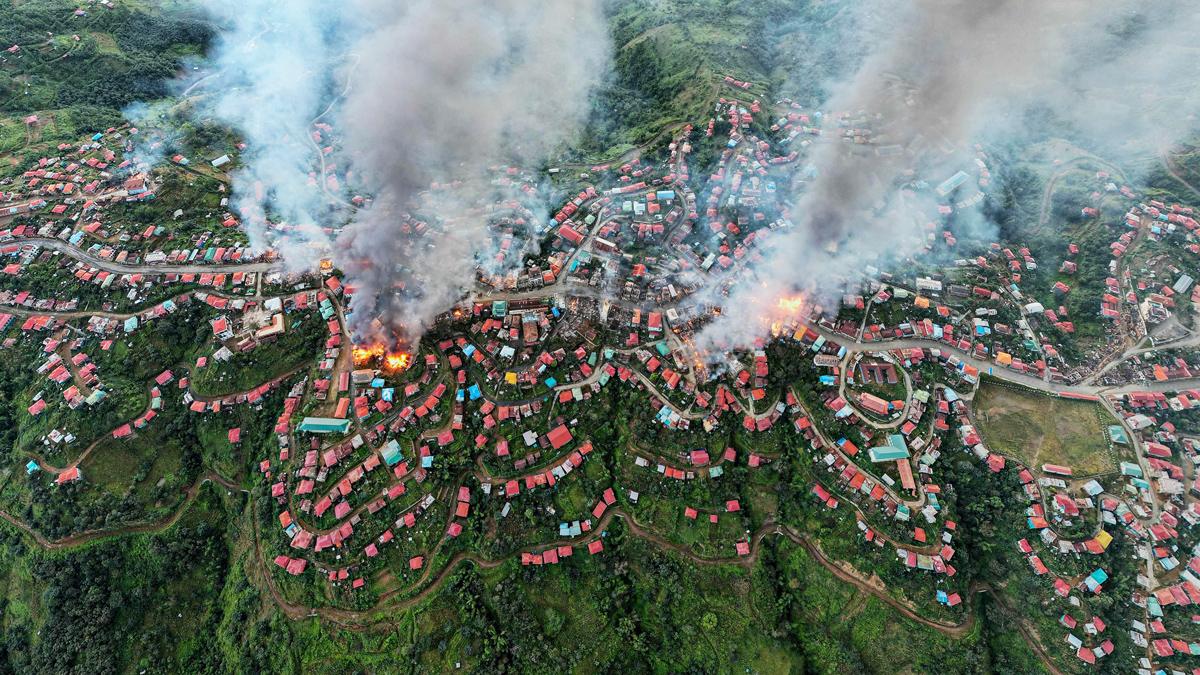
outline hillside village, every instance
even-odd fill
[[[695,564],[749,571],[781,544],[799,546],[822,570],[924,630],[958,640],[999,606],[1046,672],[1174,673],[1200,669],[1200,500],[1199,222],[1194,206],[1132,184],[1111,167],[1058,157],[1051,171],[1071,173],[1087,198],[1070,204],[1070,238],[1049,247],[1037,238],[978,240],[955,216],[985,208],[1000,163],[980,148],[957,150],[961,171],[915,178],[907,187],[937,202],[909,263],[882,270],[866,260],[832,304],[803,294],[781,299],[754,349],[715,354],[699,346],[729,289],[752,275],[770,247],[795,225],[788,194],[814,178],[810,157],[819,144],[876,157],[891,152],[862,115],[810,109],[791,99],[769,100],[767,86],[722,73],[707,117],[680,124],[661,140],[599,164],[490,168],[484,178],[496,199],[467,214],[487,221],[493,247],[477,253],[471,286],[397,362],[356,342],[351,326],[358,289],[332,252],[315,270],[286,271],[272,250],[253,250],[230,190],[245,144],[169,149],[130,123],[94,130],[71,142],[36,144],[44,119],[23,117],[37,158],[0,175],[0,346],[11,365],[12,445],[0,484],[0,517],[46,549],[172,527],[208,483],[250,499],[248,565],[269,600],[294,621],[316,616],[341,626],[367,626],[384,614],[423,601],[467,566],[517,568],[529,584],[550,584],[554,570],[604,579],[625,547],[667,551]],[[339,196],[331,214],[373,205],[345,161],[339,128],[315,121],[311,191]],[[435,183],[403,225],[414,249],[446,225],[430,209],[476,186]],[[132,208],[176,203],[148,220]],[[271,222],[268,235],[281,245],[290,226]]]

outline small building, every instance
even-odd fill
[[[299,432],[316,434],[339,433],[344,433],[349,430],[350,422],[348,419],[343,419],[316,417],[305,417],[301,422],[297,429]]]
[[[886,445],[877,446],[869,449],[869,454],[873,463],[877,463],[902,460],[910,457],[909,449],[903,436],[899,434],[890,434]]]

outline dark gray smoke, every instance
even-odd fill
[[[938,203],[946,201],[931,190],[914,187],[921,177],[934,186],[965,166],[975,141],[1021,143],[1027,111],[1038,110],[1055,117],[1079,138],[1098,148],[1153,148],[1173,142],[1194,127],[1200,96],[1195,86],[1200,64],[1186,37],[1200,27],[1200,7],[1194,2],[1135,2],[1128,0],[911,0],[906,2],[868,3],[871,11],[888,13],[888,33],[859,37],[877,44],[850,78],[832,85],[826,113],[826,136],[810,157],[818,175],[796,196],[792,228],[771,238],[766,262],[736,283],[728,299],[720,298],[726,313],[702,335],[708,346],[746,345],[764,332],[762,317],[774,314],[778,298],[804,290],[817,301],[829,302],[842,285],[859,277],[868,264],[885,268],[920,252],[929,242]],[[869,147],[828,140],[839,131],[830,116],[850,127],[870,128],[873,142]],[[977,234],[986,236],[988,224],[976,217]]]
[[[274,247],[292,269],[311,270],[319,257],[332,253],[356,291],[351,324],[358,337],[413,339],[474,281],[474,260],[490,261],[488,271],[498,272],[489,221],[518,235],[539,225],[496,215],[496,202],[520,202],[519,210],[544,216],[549,209],[532,194],[515,195],[491,167],[505,162],[535,169],[575,134],[589,109],[589,93],[608,67],[609,43],[600,0],[543,3],[536,0],[352,0],[343,4],[317,0],[217,0],[207,5],[222,28],[206,77],[193,84],[200,114],[217,118],[238,129],[248,142],[235,175],[234,204],[257,248]],[[350,188],[372,198],[350,203]],[[515,248],[529,248],[525,238]]]
[[[491,233],[478,207],[496,191],[487,167],[511,161],[526,166],[541,164],[579,129],[589,109],[588,95],[607,67],[609,45],[600,1],[538,2],[531,0],[466,0],[451,2],[423,0],[409,4],[398,16],[382,16],[377,29],[356,45],[361,59],[342,117],[350,153],[377,200],[372,207],[359,213],[337,242],[337,260],[356,287],[352,325],[357,333],[378,332],[380,327],[407,340],[419,335],[433,318],[461,296],[474,279],[476,253],[488,250]]]

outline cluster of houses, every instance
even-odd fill
[[[968,402],[948,386],[912,387],[903,400],[889,400],[861,386],[898,384],[897,370],[937,365],[968,389],[989,369],[1063,382],[1057,341],[1077,328],[1068,311],[1080,249],[1071,243],[1044,305],[1021,291],[1022,276],[1039,265],[1029,248],[999,246],[959,265],[989,282],[958,284],[941,276],[919,277],[912,286],[883,274],[841,299],[848,317],[780,326],[781,339],[810,356],[817,376],[805,395],[776,388],[765,348],[732,360],[718,382],[704,377],[689,344],[711,308],[680,306],[704,273],[734,276],[757,260],[773,233],[791,225],[778,207],[780,178],[814,142],[836,142],[886,153],[864,119],[847,115],[836,118],[837,138],[822,138],[822,117],[786,100],[768,110],[759,100],[720,99],[701,139],[685,126],[662,166],[633,158],[616,166],[593,166],[594,183],[581,186],[543,223],[521,198],[536,189],[532,174],[515,167],[496,167],[493,183],[512,196],[479,211],[496,233],[496,247],[480,260],[478,281],[500,292],[604,284],[621,303],[522,297],[465,303],[450,320],[469,325],[463,333],[420,348],[410,375],[348,364],[350,345],[340,315],[354,289],[329,276],[323,287],[260,300],[247,297],[260,281],[253,273],[170,274],[116,273],[104,264],[235,263],[249,258],[242,245],[205,233],[175,248],[167,224],[126,232],[104,225],[105,204],[152,199],[158,188],[149,174],[117,155],[135,129],[111,129],[78,147],[61,146],[62,156],[42,158],[0,196],[20,225],[0,232],[3,274],[18,280],[28,266],[54,258],[36,239],[56,239],[80,251],[56,262],[79,282],[128,292],[134,301],[162,283],[197,287],[124,319],[98,314],[86,322],[102,348],[186,303],[203,302],[215,310],[208,328],[219,347],[192,366],[201,370],[286,332],[291,313],[316,312],[328,332],[312,373],[292,384],[275,425],[278,453],[260,461],[289,549],[274,560],[286,574],[302,575],[312,566],[331,583],[361,590],[387,547],[402,549],[410,574],[424,570],[431,541],[463,537],[473,516],[502,502],[501,518],[524,493],[551,489],[587,463],[593,450],[572,414],[613,380],[647,391],[653,419],[668,429],[718,429],[726,412],[750,435],[785,429],[805,438],[820,476],[811,493],[829,510],[852,504],[864,540],[893,548],[899,565],[935,577],[937,602],[953,609],[965,600],[953,584],[956,523],[944,515],[935,466],[949,444],[974,456],[989,473],[1015,471],[1025,493],[1029,536],[1016,544],[1030,567],[1069,608],[1059,620],[1078,659],[1090,665],[1113,654],[1112,627],[1088,609],[1088,599],[1105,591],[1109,575],[1101,566],[1075,580],[1056,576],[1050,556],[1102,556],[1121,528],[1173,582],[1160,588],[1146,576],[1131,601],[1146,609],[1147,622],[1136,622],[1130,637],[1162,658],[1196,650],[1165,631],[1163,610],[1200,601],[1200,552],[1178,546],[1179,529],[1200,521],[1200,478],[1188,485],[1177,457],[1197,463],[1199,447],[1166,418],[1200,403],[1200,391],[1129,394],[1117,402],[1123,421],[1109,430],[1112,440],[1145,456],[1121,465],[1121,495],[1096,480],[1075,480],[1070,468],[1046,464],[1035,473],[988,449],[971,421]],[[1131,206],[1116,242],[1100,316],[1119,320],[1132,307],[1143,324],[1166,321],[1180,296],[1200,297],[1191,276],[1178,270],[1134,273],[1119,263],[1139,235],[1164,241],[1197,228],[1189,208],[1152,201]],[[556,534],[584,543],[525,549],[522,565],[556,565],[584,546],[594,556],[604,549],[602,523],[617,506],[618,487],[606,487],[586,514],[566,514]],[[66,406],[86,405],[105,390],[87,354],[50,337],[38,373],[60,389]],[[164,386],[178,382],[186,408],[200,415],[238,404],[259,405],[292,374],[216,400],[199,396],[167,369],[154,382],[150,409],[112,433],[122,439],[154,420]],[[488,464],[505,466],[505,478],[481,476],[478,492],[463,484],[446,493],[423,485],[456,442],[485,453]],[[737,453],[730,447],[715,458],[699,448],[672,458],[634,452],[634,464],[674,481],[721,477]],[[62,325],[53,313],[77,310],[74,302],[0,290],[0,303],[22,311],[0,315],[0,329],[19,318],[23,331],[53,332]],[[984,156],[935,187],[942,218],[977,205],[991,178]],[[698,145],[715,143],[721,151],[698,194],[687,163]],[[846,349],[830,335],[880,344],[878,353],[845,368]],[[1190,378],[1193,367],[1182,358],[1149,366],[1155,381]],[[741,511],[732,499],[721,506],[684,506],[685,521]],[[531,236],[547,237],[551,245],[528,264],[519,242]],[[312,139],[330,156],[338,145],[332,126],[317,124]],[[593,323],[618,329],[618,346],[599,345]],[[1100,526],[1086,537],[1061,535],[1094,514]],[[887,350],[886,340],[923,339],[927,347]],[[403,228],[419,237],[434,226],[410,216]],[[954,234],[934,225],[929,238],[953,248]],[[337,167],[311,182],[339,190]],[[894,317],[898,308],[903,321],[857,320],[859,312]],[[722,83],[741,94],[753,85],[727,76]],[[736,556],[751,555],[749,539],[732,542]],[[750,451],[747,466],[767,465],[771,459]],[[413,429],[421,432],[409,447],[396,439]],[[431,200],[459,186],[434,185]],[[36,416],[48,405],[42,396],[28,410]],[[887,524],[872,526],[866,515],[878,513]],[[1105,186],[1135,202],[1131,189]],[[229,429],[229,442],[241,443],[241,429]],[[757,136],[768,124],[775,141]],[[225,227],[241,224],[226,213]]]

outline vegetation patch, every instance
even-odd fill
[[[1077,475],[1091,475],[1116,471],[1116,461],[1106,434],[1106,425],[1114,422],[1097,403],[1058,398],[984,379],[975,397],[976,418],[982,437],[991,449],[1015,457],[1030,467],[1037,467],[1046,463],[1063,465],[1073,468]]]

